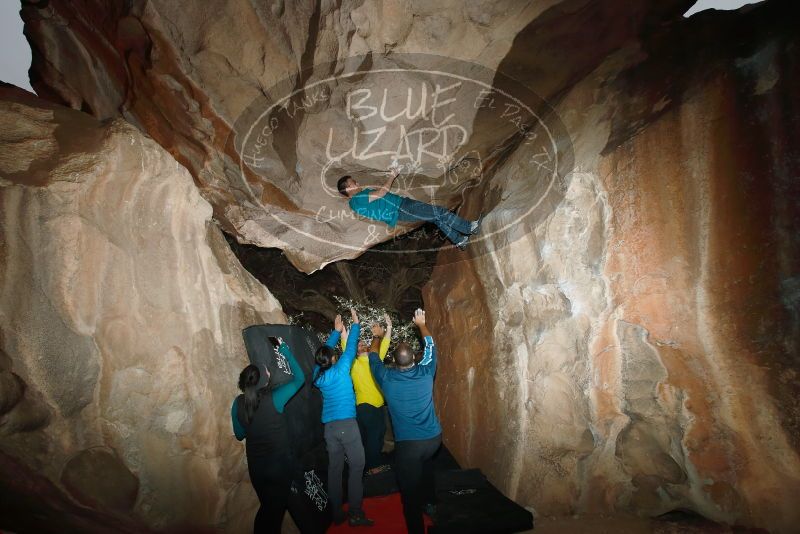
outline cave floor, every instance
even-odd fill
[[[577,517],[545,517],[536,519],[536,529],[526,531],[521,534],[729,534],[751,534],[766,533],[767,531],[759,529],[750,529],[738,527],[731,527],[705,521],[685,520],[661,520],[632,516],[581,516]],[[295,534],[299,532],[290,517],[287,513],[284,522],[284,532]],[[370,529],[351,529],[360,532],[366,532]],[[339,531],[350,531],[343,529]]]
[[[722,525],[699,518],[687,517],[668,519],[654,519],[635,516],[577,516],[579,517],[543,518],[537,518],[535,530],[527,530],[525,534],[639,534],[755,534],[768,532],[761,529],[752,529]]]
[[[622,515],[618,516],[585,516],[554,518],[536,518],[536,528],[520,534],[730,534],[768,534],[765,530],[722,525],[698,518],[678,518],[666,520]],[[284,522],[284,531],[291,534],[300,533],[287,513]],[[345,527],[339,527],[338,532],[351,531]],[[370,529],[351,529],[362,533]],[[403,519],[398,509],[398,519]]]

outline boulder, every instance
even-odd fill
[[[32,84],[40,95],[103,119],[123,116],[166,148],[191,173],[224,229],[243,243],[280,248],[300,270],[310,273],[333,261],[357,256],[370,246],[397,235],[353,216],[334,187],[338,178],[349,173],[364,184],[378,185],[395,156],[406,166],[395,190],[428,201],[434,188],[436,202],[453,208],[462,203],[463,190],[470,187],[470,176],[458,176],[452,169],[498,155],[514,130],[502,105],[488,112],[473,104],[482,91],[514,83],[495,80],[495,69],[511,60],[515,67],[503,68],[510,76],[538,80],[529,87],[544,100],[556,95],[591,70],[600,59],[649,26],[681,15],[693,2],[689,0],[664,0],[658,3],[600,2],[570,0],[524,3],[510,1],[364,2],[209,0],[200,9],[180,1],[117,2],[54,0],[22,6],[25,30],[33,49]],[[530,47],[512,50],[512,42],[525,32],[533,38]],[[427,147],[432,135],[449,149]],[[462,78],[436,77],[431,72],[453,72]],[[409,113],[398,116],[410,101]]]
[[[794,533],[800,517],[794,498],[800,488],[800,420],[797,409],[798,304],[796,282],[800,266],[798,223],[800,155],[796,126],[800,120],[797,35],[788,21],[793,17],[790,3],[772,2],[732,14],[707,13],[665,26],[609,52],[554,104],[573,140],[575,166],[555,191],[543,192],[529,151],[522,145],[497,169],[483,197],[469,197],[466,213],[487,212],[482,231],[466,253],[442,252],[424,297],[441,355],[435,394],[447,445],[462,464],[481,467],[501,490],[544,516],[615,512],[654,516],[680,508],[717,521]],[[545,30],[534,21],[532,31],[522,30],[507,59],[520,61]],[[528,205],[537,205],[536,214],[521,221],[518,216]]]
[[[3,337],[0,364],[0,451],[20,464],[13,469],[43,478],[22,487],[34,492],[38,484],[50,494],[60,490],[101,517],[119,512],[138,523],[136,529],[203,526],[238,532],[249,528],[257,502],[248,479],[243,446],[233,438],[229,412],[239,371],[248,363],[240,332],[248,324],[286,321],[278,303],[236,260],[187,170],[156,143],[121,118],[101,122],[85,113],[46,102],[7,86],[0,89],[0,244],[0,331]],[[39,503],[71,502],[62,495]]]

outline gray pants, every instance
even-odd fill
[[[324,435],[329,457],[328,478],[329,498],[332,512],[335,516],[341,513],[342,501],[342,474],[346,454],[349,466],[348,489],[349,512],[354,513],[360,513],[362,508],[363,490],[362,479],[365,462],[364,451],[357,422],[355,418],[327,422],[324,426]]]

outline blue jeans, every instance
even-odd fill
[[[470,222],[449,211],[448,209],[441,206],[434,205],[404,197],[400,205],[398,219],[399,222],[434,222],[450,241],[457,244],[466,235],[470,234]]]

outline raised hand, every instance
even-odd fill
[[[372,324],[371,329],[373,336],[378,337],[383,337],[385,334],[385,329],[379,323],[376,323]]]
[[[420,327],[426,324],[425,313],[422,309],[418,308],[415,312],[413,320],[414,324],[415,324],[419,327]]]
[[[351,308],[350,311],[351,311],[352,321],[353,324],[359,324],[360,322],[359,318],[355,309],[356,308]]]
[[[384,319],[387,326],[387,328],[391,328],[392,324],[391,318],[390,317],[388,313],[384,313]]]
[[[343,332],[344,328],[344,323],[343,323],[341,315],[336,315],[335,319],[334,320],[334,329],[339,332]]]

